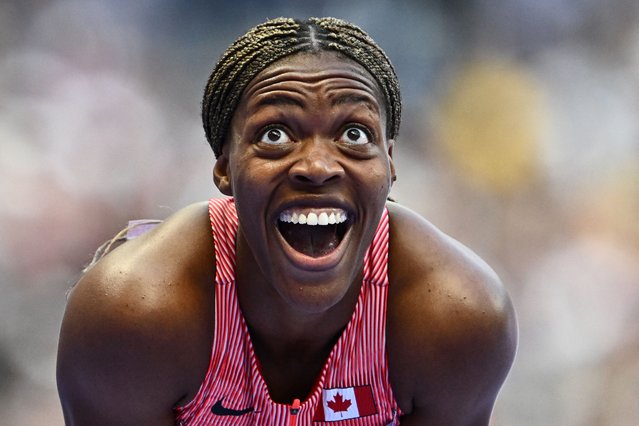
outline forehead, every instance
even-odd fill
[[[369,96],[382,114],[385,110],[385,106],[380,88],[372,75],[363,67],[356,62],[336,52],[321,51],[316,53],[305,52],[292,55],[279,60],[265,68],[251,80],[243,92],[241,103],[245,103],[253,98],[262,96],[268,93],[280,91],[307,91],[312,90],[330,93],[341,90],[348,90]]]

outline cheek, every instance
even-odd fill
[[[373,196],[385,199],[390,191],[391,175],[389,164],[380,160],[376,164],[363,168],[366,172],[360,175],[359,184],[360,189],[365,191],[369,194],[376,194]]]
[[[283,167],[278,162],[271,159],[263,159],[251,157],[238,158],[233,165],[234,174],[233,181],[236,198],[247,198],[247,201],[256,201],[260,199],[265,199],[274,188],[278,179],[281,179]]]

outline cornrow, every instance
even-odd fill
[[[387,120],[387,137],[394,139],[398,134],[401,117],[401,99],[398,80],[394,69],[388,57],[369,35],[355,25],[336,18],[313,18],[303,21],[286,18],[275,18],[258,25],[236,40],[224,53],[214,68],[207,82],[202,103],[202,118],[206,137],[216,156],[219,157],[234,113],[244,89],[253,78],[271,64],[285,57],[304,52],[335,51],[355,61],[370,73],[375,79],[384,97]]]

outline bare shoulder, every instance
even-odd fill
[[[409,424],[411,416],[416,419],[416,424],[487,424],[494,401],[513,361],[517,342],[517,327],[515,315],[508,293],[493,270],[473,252],[441,231],[409,209],[390,203],[390,231],[389,266],[390,281],[388,317],[388,347],[392,383],[402,410],[408,414],[403,424]]]
[[[212,262],[213,246],[206,205],[202,203],[184,208],[148,233],[117,248],[88,270],[70,292],[61,330],[58,355],[58,384],[67,424],[133,424],[137,423],[172,424],[172,408],[177,403],[192,397],[206,371],[212,337],[214,267]]]

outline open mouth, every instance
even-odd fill
[[[308,256],[317,258],[330,254],[338,247],[350,227],[350,222],[347,214],[344,210],[335,208],[325,209],[300,209],[296,208],[286,210],[280,213],[278,224],[280,233],[287,243],[296,251]]]

